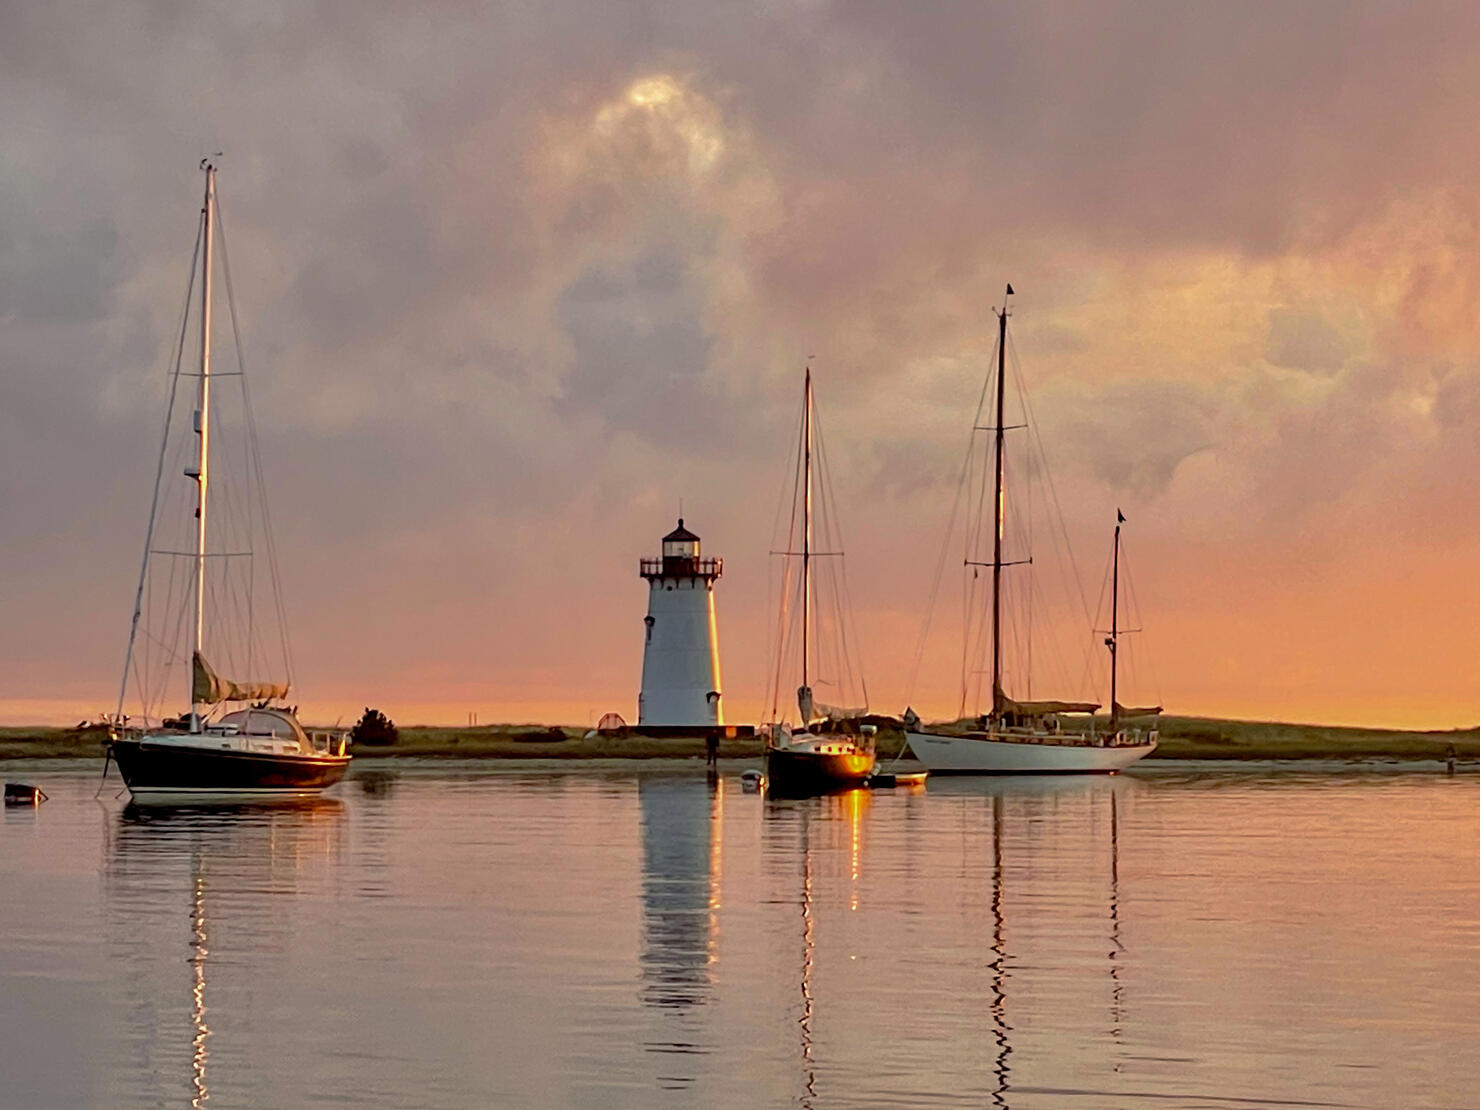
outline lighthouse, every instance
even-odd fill
[[[688,530],[680,517],[677,528],[661,539],[661,557],[640,559],[639,574],[649,585],[649,599],[645,625],[642,683],[638,706],[638,726],[707,728],[722,725],[720,665],[713,589],[722,572],[722,558],[702,558],[700,537]]]

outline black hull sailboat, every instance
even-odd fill
[[[258,583],[253,542],[261,528],[276,606],[284,677],[291,679],[291,664],[257,446],[240,356],[233,377],[240,380],[245,475],[215,475],[212,468],[212,438],[229,434],[213,403],[211,349],[211,299],[216,203],[214,165],[204,160],[205,192],[187,307],[200,277],[200,372],[185,372],[182,364],[188,312],[181,325],[167,415],[117,711],[111,724],[107,750],[136,802],[301,797],[332,786],[344,777],[350,759],[345,732],[306,730],[286,701],[288,681],[235,681],[217,674],[203,655],[207,639],[233,667],[254,668],[265,659],[252,605]],[[189,658],[190,711],[162,722],[167,677]],[[164,486],[165,462],[172,446],[191,461],[182,473],[191,486]],[[177,397],[186,378],[196,378],[190,424],[177,420]],[[123,708],[131,680],[137,684],[144,726],[132,725]],[[186,613],[191,615],[188,654],[182,644]],[[172,525],[186,531],[166,538],[156,531]],[[152,618],[140,626],[149,597]],[[228,441],[225,457],[241,458]],[[225,512],[225,525],[215,523],[215,512]],[[150,578],[160,560],[168,568]],[[178,439],[195,436],[189,448]],[[232,334],[238,331],[232,305]]]
[[[837,709],[816,704],[813,694],[813,610],[817,601],[813,562],[820,555],[841,558],[841,543],[831,542],[820,552],[813,544],[814,445],[817,435],[814,419],[811,375],[808,367],[804,380],[803,407],[793,514],[787,549],[779,554],[800,559],[799,603],[801,684],[796,693],[800,724],[795,729],[777,719],[774,700],[772,722],[764,727],[767,789],[774,796],[805,796],[835,793],[864,786],[876,763],[874,726],[856,724],[867,708]],[[851,657],[843,624],[842,605],[847,588],[837,580],[826,594],[837,603],[834,660],[843,668]],[[800,510],[800,551],[791,550],[797,524],[797,506]],[[824,507],[830,497],[825,469],[820,483]],[[786,621],[783,615],[780,658],[786,657]],[[823,536],[827,540],[832,513],[823,513]],[[787,612],[786,587],[783,587],[782,612]],[[775,691],[779,693],[781,668],[777,670]]]
[[[112,756],[130,793],[137,799],[179,800],[210,799],[290,798],[312,795],[341,781],[350,762],[347,756],[280,755],[236,750],[210,750],[206,748],[154,742],[142,738],[112,741]]]
[[[852,743],[846,744],[846,750],[832,751],[812,749],[805,740],[796,740],[788,747],[768,747],[765,752],[765,768],[768,792],[777,797],[804,797],[842,792],[865,786],[875,766],[876,757],[872,750],[863,750]],[[836,738],[828,738],[836,746]]]

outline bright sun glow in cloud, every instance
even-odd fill
[[[725,147],[721,119],[714,105],[670,75],[661,74],[642,78],[632,83],[621,96],[602,106],[596,113],[593,125],[594,133],[607,142],[624,142],[633,150],[639,150],[649,158],[669,158],[682,152],[684,163],[691,174],[701,175],[712,169],[721,157]]]

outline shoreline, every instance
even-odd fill
[[[1176,717],[1162,718],[1159,748],[1145,764],[1190,761],[1228,762],[1343,761],[1364,760],[1444,762],[1451,745],[1459,761],[1480,761],[1480,728],[1433,731],[1415,731]],[[395,745],[353,745],[352,752],[357,758],[373,760],[489,760],[531,767],[536,763],[607,762],[618,764],[703,761],[706,743],[699,737],[654,737],[637,734],[588,734],[589,730],[546,726],[501,725],[450,728],[413,726],[403,727]],[[0,727],[0,762],[103,758],[104,729],[92,728]],[[761,759],[763,742],[754,736],[721,740],[718,753],[723,763]],[[881,727],[877,737],[880,759],[893,759],[903,743],[903,733],[897,728]]]

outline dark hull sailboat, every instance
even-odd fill
[[[233,665],[260,662],[251,603],[255,593],[253,536],[263,528],[277,609],[285,678],[291,678],[291,663],[266,508],[256,441],[240,358],[234,376],[242,380],[241,402],[248,477],[240,491],[229,473],[224,490],[213,499],[212,438],[224,436],[230,423],[213,414],[211,327],[214,224],[217,213],[214,165],[204,159],[205,188],[190,289],[200,275],[200,363],[196,378],[193,417],[188,425],[173,419],[181,380],[185,327],[182,323],[167,417],[118,705],[110,724],[108,751],[135,800],[189,801],[302,797],[340,782],[350,760],[344,731],[307,731],[286,704],[289,682],[232,680],[217,673],[205,659],[207,635]],[[178,643],[190,610],[190,712],[164,722],[161,698],[167,684],[150,675],[150,661],[167,668],[186,656]],[[190,464],[182,472],[194,489],[184,504],[162,484],[173,431],[194,438]],[[149,607],[157,622],[143,621],[153,559],[171,560],[158,597]],[[131,677],[137,681],[144,727],[131,726],[123,710]],[[160,542],[155,529],[168,520],[192,534],[188,542]],[[140,630],[155,649],[135,658]],[[226,512],[226,523],[209,530],[214,510]],[[194,573],[178,573],[176,559],[187,559]]]
[[[152,743],[147,739],[120,739],[111,743],[112,756],[128,789],[136,799],[180,800],[203,799],[291,798],[312,795],[341,781],[348,767],[349,756],[275,754],[226,749],[216,750],[173,742]]]
[[[135,801],[219,801],[308,797],[342,780],[351,759],[343,731],[306,731],[290,709],[260,706],[232,712],[194,732],[169,728],[141,731],[120,731],[109,740],[109,752]],[[198,685],[194,692],[198,701],[210,701],[205,690]],[[200,673],[209,673],[202,660]]]
[[[797,455],[798,466],[790,536],[800,535],[801,551],[787,549],[779,554],[801,558],[799,594],[801,684],[796,693],[800,723],[795,729],[774,717],[764,728],[767,790],[774,796],[805,796],[835,793],[865,786],[876,764],[874,726],[855,724],[867,708],[843,709],[820,705],[814,700],[813,611],[818,599],[813,580],[813,560],[822,555],[841,558],[841,544],[830,530],[831,511],[822,512],[824,548],[818,552],[813,546],[814,456],[815,429],[810,367],[804,377],[801,435]],[[832,656],[845,662],[850,656],[843,628],[845,590],[835,581],[830,594],[837,608],[835,624],[837,643]],[[820,485],[823,505],[827,507],[831,496],[824,470]],[[779,654],[786,656],[785,618]],[[795,513],[799,507],[801,515],[799,530]],[[788,604],[783,589],[782,612]]]
[[[873,750],[861,749],[851,741],[830,740],[814,747],[803,742],[786,747],[767,747],[765,754],[765,769],[768,792],[774,796],[801,797],[840,792],[864,786],[875,765],[876,757]]]

